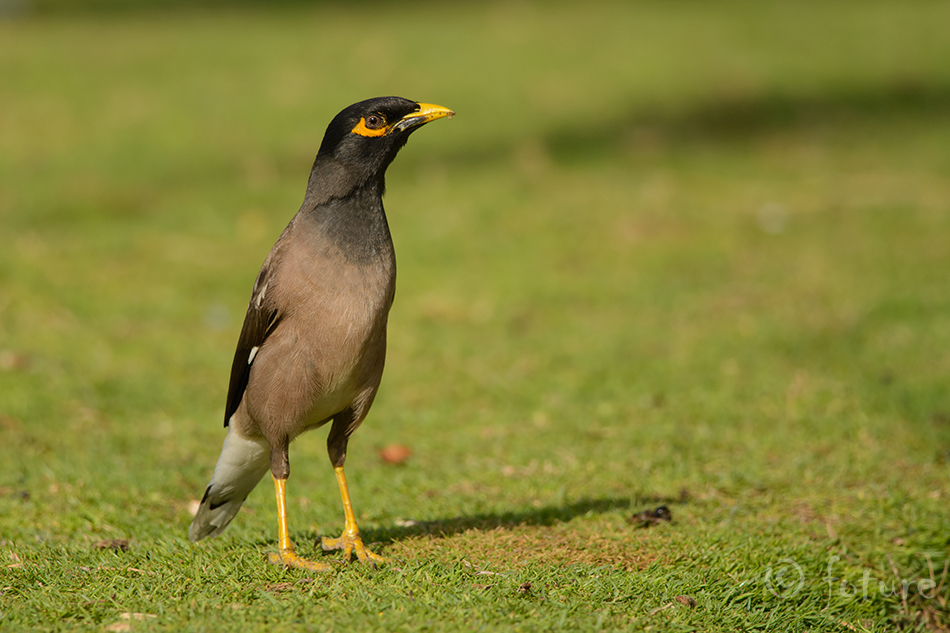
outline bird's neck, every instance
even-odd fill
[[[296,221],[307,225],[317,238],[331,243],[352,263],[362,264],[388,262],[394,259],[392,241],[381,197],[381,183],[360,188],[341,198],[334,198],[312,207],[302,206]]]
[[[363,189],[375,190],[381,198],[385,188],[384,179],[386,165],[379,168],[370,168],[364,164],[349,164],[328,156],[318,155],[311,170],[305,197],[303,207],[316,207],[338,198],[346,198]]]

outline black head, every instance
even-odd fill
[[[329,124],[319,151],[311,179],[319,177],[318,170],[323,168],[333,172],[345,171],[348,180],[359,186],[376,178],[382,179],[385,170],[405,144],[410,134],[424,124],[439,118],[454,116],[454,112],[440,106],[416,102],[398,97],[381,97],[358,102],[341,111]]]

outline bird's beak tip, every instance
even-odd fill
[[[392,127],[393,130],[400,131],[416,128],[440,118],[452,118],[456,113],[448,108],[432,104],[422,103],[418,103],[419,109],[410,113]]]
[[[454,111],[439,105],[424,103],[419,103],[419,112],[413,114],[416,116],[425,116],[426,122],[441,118],[450,118],[454,117],[456,113]]]

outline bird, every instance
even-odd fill
[[[303,202],[264,260],[255,281],[232,363],[224,419],[227,432],[215,468],[188,533],[192,542],[220,534],[235,516],[248,495],[270,470],[274,482],[278,524],[278,551],[267,555],[270,563],[312,571],[328,571],[330,565],[298,556],[288,529],[286,486],[290,474],[289,445],[298,435],[330,423],[326,446],[344,508],[344,527],[340,538],[321,538],[324,551],[343,550],[347,562],[355,552],[359,561],[374,566],[387,560],[366,547],[360,536],[344,472],[348,441],[369,412],[381,381],[385,359],[388,316],[395,294],[396,266],[394,247],[382,201],[386,170],[413,132],[431,121],[455,115],[449,108],[396,97],[378,97],[349,105],[330,121],[312,167]]]

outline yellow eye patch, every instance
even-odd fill
[[[350,132],[366,137],[377,137],[385,135],[389,130],[390,126],[386,125],[384,120],[380,117],[375,115],[370,117],[372,119],[377,119],[376,125],[380,127],[368,127],[366,117],[362,117],[359,122]]]

